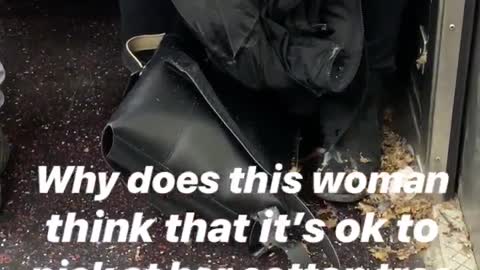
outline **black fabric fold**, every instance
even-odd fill
[[[327,92],[342,92],[353,79],[357,70],[362,56],[363,42],[363,26],[361,0],[345,0],[341,1],[325,0],[269,0],[265,1],[255,0],[173,0],[174,5],[192,32],[205,48],[210,59],[219,69],[249,88],[259,90],[272,90],[282,92],[306,91],[313,96],[320,96]]]

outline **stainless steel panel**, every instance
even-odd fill
[[[432,87],[431,95],[429,100],[430,104],[428,114],[424,116],[423,122],[430,124],[424,126],[426,129],[422,131],[427,135],[426,146],[425,163],[427,171],[446,171],[449,151],[450,136],[452,124],[456,85],[457,81],[457,71],[459,66],[460,52],[462,37],[462,32],[464,17],[465,0],[444,0],[438,2],[437,34],[435,38],[435,44],[434,57],[432,71]]]
[[[409,104],[398,113],[405,114],[400,117],[403,121],[396,125],[402,135],[406,137],[411,144],[415,152],[419,166],[422,171],[447,171],[451,133],[457,84],[457,72],[460,61],[460,51],[462,43],[462,32],[466,0],[439,0],[430,2],[430,18],[422,23],[419,27],[419,58],[417,62],[417,66],[412,68],[411,77],[411,84],[407,91],[405,104]],[[422,55],[426,47],[427,55]],[[425,39],[428,43],[425,47]],[[425,29],[422,34],[421,28]]]
[[[464,124],[465,128],[464,133],[464,139],[460,179],[459,195],[467,224],[470,230],[472,241],[477,262],[480,262],[480,18],[476,17],[476,31],[474,34],[474,41],[471,59],[468,86],[467,99],[466,116]],[[480,5],[477,5],[477,14],[480,14]]]
[[[416,158],[418,169],[424,171],[427,151],[427,142],[429,139],[430,122],[429,118],[432,94],[432,90],[434,67],[438,61],[435,58],[436,43],[434,42],[440,27],[438,23],[443,16],[443,9],[439,9],[439,1],[432,1],[425,0],[418,4],[415,9],[419,8],[418,14],[422,14],[422,18],[416,18],[414,23],[419,25],[408,25],[408,34],[403,38],[411,38],[418,37],[415,41],[409,40],[405,42],[415,42],[417,57],[416,65],[411,65],[409,80],[393,99],[392,106],[393,104],[394,118],[393,127],[402,136],[407,139]],[[413,34],[411,31],[417,31]]]

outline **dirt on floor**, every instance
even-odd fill
[[[163,219],[162,215],[149,207],[146,198],[131,195],[119,184],[108,200],[101,203],[94,203],[90,195],[40,195],[37,189],[37,166],[42,165],[53,166],[84,165],[92,171],[110,171],[100,154],[100,137],[103,127],[122,98],[122,93],[129,75],[121,64],[118,16],[113,3],[108,1],[99,7],[94,1],[50,1],[2,1],[0,3],[0,59],[7,70],[7,79],[2,87],[7,100],[0,113],[0,122],[12,145],[12,158],[3,179],[6,187],[6,203],[0,226],[0,269],[31,269],[36,266],[59,266],[62,259],[68,259],[71,266],[87,266],[97,261],[116,266],[139,266],[157,263],[162,267],[168,266],[172,261],[182,261],[186,267],[209,266],[213,268],[223,266],[241,267],[254,266],[263,269],[275,266],[286,268],[288,262],[284,256],[277,254],[257,259],[251,257],[245,245],[237,244],[170,244],[165,239],[165,230],[161,228],[154,231],[154,242],[149,244],[54,244],[47,241],[46,221],[54,214],[64,215],[73,211],[79,213],[79,218],[93,218],[97,209],[105,210],[108,218],[131,218],[135,212],[144,211],[148,218],[156,217]],[[377,267],[383,260],[374,259],[370,251],[376,245],[344,244],[334,241],[344,265],[358,267]],[[335,219],[355,218],[361,220],[361,211],[354,206],[332,206],[335,210]],[[318,215],[325,215],[325,204],[310,200],[309,205]],[[327,264],[321,253],[312,246],[311,251],[315,261],[321,266]],[[393,257],[387,259],[392,265],[405,266],[412,265],[412,261],[400,261]]]

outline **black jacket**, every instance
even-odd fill
[[[306,90],[317,97],[327,92],[342,92],[354,78],[362,57],[364,32],[362,15],[361,0],[194,0],[173,0],[174,5],[188,26],[206,49],[210,59],[217,67],[249,88],[261,90],[271,89],[290,92]]]

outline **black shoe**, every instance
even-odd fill
[[[323,172],[331,172],[335,173],[344,172],[352,172],[356,171],[365,174],[368,178],[373,172],[377,172],[380,168],[381,164],[381,152],[382,130],[380,95],[383,90],[379,74],[370,74],[367,93],[363,101],[348,126],[343,133],[339,134],[337,129],[323,129],[326,138],[324,144],[325,153],[317,161],[317,170]],[[317,194],[317,196],[327,201],[333,202],[350,203],[358,201],[362,199],[367,195],[366,192],[358,194],[349,194],[343,186],[338,193],[327,193]],[[331,117],[336,117],[333,113]]]

